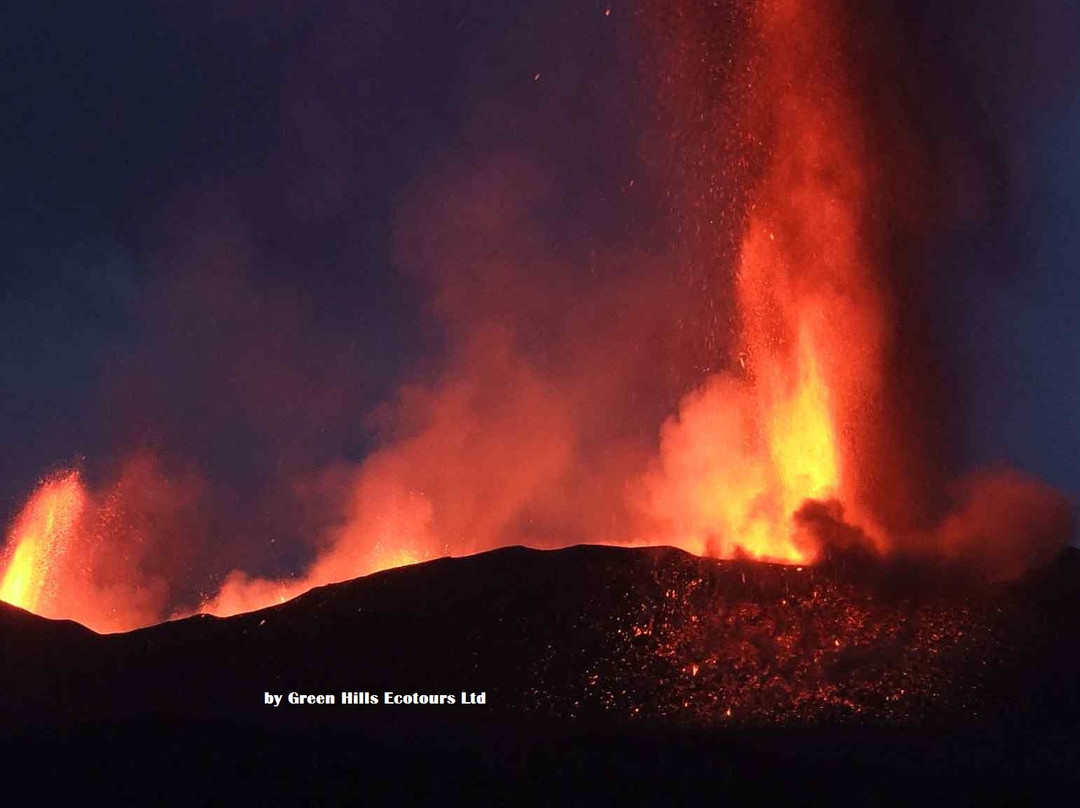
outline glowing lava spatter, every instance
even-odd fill
[[[74,620],[97,632],[124,631],[159,622],[169,601],[171,580],[160,571],[197,534],[198,522],[189,518],[198,504],[184,481],[165,477],[152,457],[129,456],[113,480],[90,486],[78,469],[59,473],[42,480],[8,530],[0,563],[0,599],[46,618]]]
[[[786,519],[806,500],[854,494],[844,488],[842,428],[854,426],[853,414],[879,386],[881,310],[870,260],[860,252],[858,235],[864,187],[862,162],[856,148],[859,124],[847,100],[827,12],[830,4],[805,0],[770,0],[757,5],[754,21],[759,47],[756,103],[751,105],[751,130],[772,141],[767,166],[751,196],[751,207],[736,276],[736,293],[743,326],[742,345],[779,487],[779,513]]]
[[[888,319],[880,288],[878,269],[863,245],[869,157],[860,148],[866,138],[849,87],[833,4],[824,0],[766,0],[755,5],[751,43],[756,72],[749,114],[749,130],[769,146],[767,165],[750,196],[750,208],[736,278],[736,293],[743,326],[742,347],[756,392],[759,418],[768,436],[768,454],[778,479],[780,515],[787,521],[806,499],[837,498],[869,534],[875,532],[869,515],[862,512],[854,465],[883,385],[885,341]]]
[[[660,469],[650,480],[651,510],[667,528],[670,542],[689,549],[722,557],[740,556],[792,563],[811,563],[820,551],[814,538],[801,534],[792,517],[807,500],[840,500],[847,514],[859,516],[858,492],[847,462],[858,446],[861,423],[881,385],[884,314],[871,263],[860,249],[859,234],[866,185],[858,119],[848,98],[827,2],[811,0],[766,0],[753,6],[740,76],[749,87],[742,125],[749,149],[764,152],[763,167],[751,180],[733,287],[739,324],[734,371],[716,376],[683,402],[679,417],[664,425]]]
[[[77,529],[85,507],[85,494],[77,472],[68,472],[43,482],[22,511],[10,534],[0,580],[0,600],[39,614],[50,614],[57,584],[56,568],[61,561],[69,540]]]

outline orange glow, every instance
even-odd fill
[[[195,529],[191,514],[197,512],[194,487],[190,481],[166,479],[152,456],[134,455],[123,464],[116,479],[98,491],[88,487],[78,471],[72,470],[45,479],[32,494],[9,530],[0,567],[0,599],[48,618],[74,620],[98,632],[124,631],[158,622],[169,596],[166,570],[178,565]]]
[[[424,497],[402,492],[380,479],[363,481],[355,493],[354,513],[335,538],[333,547],[318,558],[307,573],[300,578],[274,581],[250,577],[239,571],[232,572],[216,595],[200,604],[197,611],[224,617],[255,610],[286,601],[315,587],[416,563],[444,554],[427,552],[424,548],[438,545],[431,535],[432,508]]]
[[[796,564],[813,562],[820,552],[813,538],[800,535],[791,518],[806,500],[840,500],[849,514],[859,515],[857,492],[846,461],[858,442],[861,414],[881,386],[881,337],[885,320],[869,259],[860,250],[858,235],[865,184],[857,118],[848,104],[825,3],[806,0],[756,3],[744,57],[753,89],[743,124],[752,142],[766,147],[765,166],[752,184],[734,280],[734,294],[741,329],[735,345],[737,370],[715,376],[682,403],[679,416],[664,426],[659,469],[647,480],[647,506],[672,544],[722,557],[744,556]]]
[[[0,586],[0,600],[39,614],[53,613],[57,584],[55,572],[68,548],[69,542],[77,529],[85,507],[85,495],[77,472],[69,472],[46,480],[33,495],[17,519],[9,537]]]
[[[296,579],[268,580],[250,577],[239,571],[232,571],[217,594],[201,603],[196,611],[220,617],[226,617],[253,611],[286,602],[310,590],[315,587],[422,562],[429,558],[408,550],[376,551],[368,562],[348,564],[329,558],[315,567],[308,575]],[[189,616],[190,612],[177,613],[174,618]]]
[[[384,549],[380,546],[376,548],[367,560],[344,560],[332,554],[321,561],[305,577],[294,579],[272,580],[252,578],[239,571],[232,571],[216,595],[199,604],[197,612],[223,617],[249,612],[286,602],[318,586],[422,562],[429,557],[404,549]],[[188,616],[189,612],[181,612],[173,617]]]
[[[780,523],[773,525],[778,533],[790,533],[790,517],[806,500],[838,499],[868,533],[876,533],[862,509],[854,465],[874,403],[882,390],[887,319],[874,262],[861,245],[869,159],[859,148],[865,137],[849,92],[831,3],[818,0],[769,0],[755,5],[753,59],[758,68],[748,124],[770,148],[767,165],[752,193],[736,278],[736,297],[742,321],[741,345],[749,382],[754,386],[759,418],[768,437],[768,459],[777,476]]]

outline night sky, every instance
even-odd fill
[[[522,182],[545,182],[549,192],[527,214],[543,221],[535,250],[586,271],[595,253],[662,254],[677,228],[664,218],[664,165],[648,159],[658,123],[644,86],[647,61],[632,3],[426,1],[167,3],[24,2],[4,11],[0,228],[4,259],[0,321],[4,396],[0,417],[0,509],[8,521],[44,474],[77,462],[91,481],[107,477],[120,457],[135,449],[152,449],[173,475],[197,471],[216,491],[207,519],[218,547],[207,569],[245,565],[265,574],[297,569],[310,550],[289,540],[304,518],[287,507],[287,487],[336,463],[358,463],[378,444],[378,408],[403,381],[437,374],[454,322],[439,314],[430,274],[410,270],[417,202],[494,161]],[[910,11],[914,50],[925,49],[924,81],[941,74],[963,93],[971,127],[947,153],[987,164],[993,187],[978,212],[946,229],[937,245],[934,313],[947,340],[939,347],[959,383],[965,459],[972,464],[1007,461],[1077,497],[1080,493],[1080,344],[1077,222],[1080,218],[1079,8],[1056,0],[1035,4],[942,4]],[[280,538],[256,563],[244,557],[255,534]]]

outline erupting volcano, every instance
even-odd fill
[[[434,771],[441,803],[461,784],[587,773],[640,797],[642,782],[664,790],[650,804],[672,804],[672,780],[720,797],[781,787],[800,805],[831,788],[873,801],[908,786],[912,805],[943,795],[938,780],[974,781],[992,804],[1011,788],[1080,773],[1080,556],[1068,497],[1069,474],[1017,445],[1041,439],[1059,461],[1069,435],[1012,420],[1065,421],[1025,364],[1025,389],[1006,384],[1007,338],[1034,343],[1032,318],[1013,302],[1058,255],[1039,248],[1054,219],[1037,212],[1037,166],[1017,145],[1027,110],[1043,145],[1055,90],[1071,98],[1072,39],[1054,45],[1044,11],[959,0],[630,0],[597,6],[570,0],[373,0],[323,3],[143,4],[123,11],[69,2],[18,5],[15,83],[4,153],[28,154],[4,176],[22,216],[0,222],[14,269],[0,302],[8,417],[0,500],[12,504],[0,558],[0,742],[69,782],[122,765],[108,792],[148,779],[174,788],[194,772],[242,778],[249,797],[372,798],[384,773],[397,803]],[[1054,70],[1021,70],[1024,43]],[[1074,344],[1046,344],[1056,374]],[[1002,306],[989,289],[1017,265]],[[967,782],[951,806],[977,801]],[[333,771],[310,777],[304,758]]]
[[[133,454],[111,484],[87,484],[75,470],[45,478],[8,530],[0,599],[42,615],[73,618],[97,630],[123,630],[199,611],[228,615],[280,603],[311,588],[418,561],[518,544],[671,545],[704,556],[806,566],[838,550],[961,562],[992,578],[1012,577],[1049,558],[1069,533],[1068,504],[1052,490],[1010,471],[986,472],[953,484],[944,439],[924,415],[936,405],[916,397],[934,381],[919,378],[918,347],[908,343],[921,311],[906,311],[914,270],[891,247],[925,228],[895,172],[921,177],[915,140],[901,119],[886,132],[859,72],[876,70],[860,36],[859,13],[834,0],[758,0],[734,10],[719,35],[715,8],[687,1],[638,10],[640,30],[665,30],[650,47],[662,69],[656,106],[666,111],[676,153],[667,178],[677,231],[697,234],[672,252],[695,253],[699,277],[673,282],[655,255],[637,273],[574,288],[580,269],[522,251],[547,243],[515,231],[550,186],[532,166],[501,158],[487,169],[448,172],[408,201],[397,236],[402,263],[431,291],[432,308],[446,327],[450,357],[432,381],[406,384],[389,403],[382,443],[357,466],[342,463],[282,486],[306,506],[324,506],[305,573],[273,576],[218,565],[209,581],[177,583],[177,569],[211,530],[199,517],[206,494],[203,480],[166,474],[152,451]],[[675,301],[698,295],[669,289],[691,281],[704,289],[713,312],[731,310],[730,333],[714,322],[699,339],[712,345],[710,367],[682,385],[680,404],[648,423],[657,406],[638,398],[672,356],[641,349],[634,328],[666,335],[684,326]],[[561,298],[564,310],[530,334],[527,324]],[[663,335],[656,343],[666,350],[678,342]]]

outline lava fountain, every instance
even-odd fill
[[[810,563],[820,553],[814,537],[803,534],[793,517],[807,500],[840,502],[848,516],[868,517],[859,511],[859,489],[850,461],[860,442],[863,423],[881,392],[884,336],[888,329],[872,261],[861,249],[859,236],[867,185],[859,119],[851,104],[826,3],[782,0],[754,4],[738,77],[749,84],[743,124],[748,149],[765,151],[763,166],[751,182],[734,280],[735,304],[740,325],[733,370],[715,375],[683,402],[680,414],[663,427],[660,468],[649,481],[650,505],[672,543],[701,554],[748,557],[788,563]]]
[[[205,532],[198,519],[198,485],[191,480],[165,475],[151,455],[137,454],[127,458],[114,478],[100,485],[89,484],[80,470],[71,469],[51,474],[41,482],[11,526],[0,566],[0,600],[46,617],[75,620],[99,632],[125,631],[159,621],[171,597],[170,574],[188,559],[196,538]]]
[[[60,584],[59,573],[72,536],[78,529],[86,504],[86,496],[77,472],[68,472],[44,480],[25,506],[13,526],[7,541],[7,552],[0,566],[0,600],[45,616],[60,616],[56,607],[57,588]]]

